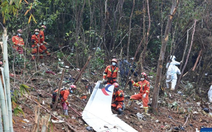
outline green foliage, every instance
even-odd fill
[[[154,72],[155,68],[156,67],[152,67],[149,73],[149,76],[153,76],[156,77],[156,72]]]
[[[105,67],[104,64],[104,59],[103,59],[105,56],[104,51],[98,48],[95,53],[95,54],[94,58],[91,59],[90,64],[90,68],[92,71],[96,70],[100,70]]]
[[[16,106],[18,107],[14,108],[13,113],[16,117],[18,114],[23,114],[21,115],[25,116],[23,111],[21,107],[20,106]]]
[[[20,94],[22,95],[26,93],[26,92],[29,93],[29,89],[30,87],[24,84],[21,84],[20,87]]]

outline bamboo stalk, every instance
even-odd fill
[[[6,108],[7,108],[7,106],[5,102],[5,98],[6,100],[3,88],[2,81],[0,81],[0,100],[1,104],[2,114],[3,120],[4,132],[10,132],[9,129],[8,116],[8,112]]]
[[[0,132],[3,132],[2,120],[1,109],[0,107]]]
[[[49,120],[51,115],[49,114],[45,115],[47,116],[42,117],[41,124],[42,122],[42,128],[41,132],[46,132],[46,130],[48,126]]]
[[[12,115],[11,99],[10,92],[10,85],[9,70],[8,56],[7,47],[7,41],[8,39],[7,32],[6,28],[4,28],[3,39],[2,37],[3,43],[3,56],[4,68],[4,72],[6,87],[5,85],[6,92],[7,104],[6,104],[8,107],[8,112],[9,118],[8,116],[9,122],[9,128],[10,132],[13,132],[13,128]]]

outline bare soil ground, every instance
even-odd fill
[[[188,96],[183,93],[179,94],[177,92],[173,92],[166,90],[166,94],[162,93],[160,96],[158,113],[152,113],[151,102],[153,89],[151,89],[150,96],[150,116],[144,115],[142,119],[139,120],[136,114],[138,113],[143,113],[144,111],[138,104],[138,102],[134,102],[130,107],[126,107],[123,114],[117,116],[128,124],[140,132],[165,132],[167,131],[174,132],[178,131],[195,132],[197,127],[198,131],[202,127],[212,127],[212,122],[211,118],[208,113],[207,113],[202,110],[204,107],[209,108],[206,97],[205,96],[205,101],[201,100],[194,100],[194,96]],[[43,124],[42,119],[43,116],[55,113],[50,109],[51,99],[51,93],[53,89],[57,88],[58,83],[61,76],[61,74],[58,74],[58,70],[53,69],[53,65],[48,65],[44,66],[40,66],[37,71],[31,71],[23,76],[24,75],[17,75],[14,77],[11,76],[11,83],[12,89],[19,89],[19,85],[23,83],[30,87],[30,92],[24,96],[19,96],[17,103],[23,110],[24,114],[13,115],[14,127],[14,132],[29,132],[33,129],[36,123],[41,125],[39,125],[40,131]],[[77,113],[81,113],[86,105],[90,95],[86,94],[87,90],[85,87],[86,82],[81,79],[77,84],[78,89],[75,93],[70,96],[68,100],[71,106],[69,109],[69,116],[64,116],[62,111],[62,107],[58,103],[58,108],[56,109],[57,117],[65,120],[65,123],[52,123],[51,119],[55,119],[52,115],[50,120],[46,125],[48,132],[69,132],[73,131],[80,132],[86,132],[87,125]],[[71,75],[75,78],[79,73],[79,71],[70,69],[65,73],[65,81]],[[129,96],[133,94],[139,90],[135,88],[131,91],[128,89],[123,89],[126,95],[125,104],[129,101]],[[40,109],[39,123],[35,121],[35,110],[39,107]],[[46,69],[45,67],[52,69],[52,71],[56,73],[55,75],[49,73],[45,73]],[[90,82],[95,82],[97,77],[93,76],[101,76],[101,74],[97,75],[91,76]],[[85,94],[87,98],[85,100],[84,96]],[[154,79],[149,82],[153,83]],[[117,114],[114,110],[113,113]],[[196,103],[199,102],[200,104]]]

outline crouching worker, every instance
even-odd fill
[[[124,104],[124,92],[120,89],[119,88],[119,84],[117,83],[112,84],[114,85],[113,100],[114,101],[111,105],[112,109],[116,110],[118,113],[118,114],[122,114],[125,107]]]
[[[145,109],[145,114],[148,115],[149,115],[148,112],[148,108],[149,96],[150,84],[147,80],[147,76],[146,73],[142,72],[141,74],[141,78],[139,82],[135,83],[132,79],[131,81],[133,85],[134,86],[139,87],[140,91],[140,93],[133,95],[130,97],[130,101],[128,102],[127,106],[130,106],[131,105],[133,100],[137,100],[142,99],[143,105],[144,111]]]
[[[70,85],[70,88],[64,89],[65,88],[61,89],[59,98],[58,102],[60,102],[62,106],[64,114],[64,115],[68,115],[68,107],[69,105],[68,100],[67,100],[70,93],[74,93],[73,92],[74,89],[75,91],[76,87],[75,85]],[[56,96],[57,96],[58,89],[57,89],[53,92],[52,96],[53,94],[52,98],[52,102],[51,107],[52,108],[56,100]]]

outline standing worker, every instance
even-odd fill
[[[13,44],[13,49],[15,49],[19,54],[23,54],[23,51],[24,41],[22,37],[21,38],[22,34],[22,30],[20,29],[17,30],[17,35],[12,37],[12,41],[14,45]]]
[[[32,60],[35,60],[35,54],[39,52],[41,55],[40,54],[40,59],[44,58],[43,57],[43,50],[40,48],[41,40],[39,33],[39,29],[35,29],[34,32],[35,32],[34,36],[33,34],[31,38],[32,46],[32,52],[31,50],[32,56]]]
[[[70,88],[65,89],[61,89],[59,99],[61,103],[63,109],[64,115],[68,115],[68,107],[69,105],[68,100],[67,100],[70,93],[73,93],[73,90],[76,90],[76,86],[74,85],[70,85]],[[56,100],[57,92],[58,94],[58,89],[56,89],[53,93],[52,100],[52,104],[51,106],[52,108]]]
[[[118,114],[122,114],[125,106],[124,105],[124,92],[120,89],[119,88],[119,84],[117,83],[112,84],[114,85],[113,100],[114,101],[111,105],[112,109],[113,109],[119,112],[118,113]]]
[[[174,64],[170,64],[167,71],[166,76],[166,84],[167,88],[169,88],[169,84],[171,81],[171,90],[175,90],[176,83],[177,81],[177,74],[179,74],[180,76],[181,73],[179,68],[175,65]]]
[[[45,25],[42,25],[40,31],[39,32],[41,41],[40,39],[40,41],[41,45],[40,43],[40,47],[43,51],[44,52],[48,55],[50,55],[50,54],[47,49],[45,45],[49,45],[47,44],[49,43],[45,42],[45,35],[44,34],[46,27]]]
[[[148,112],[148,105],[149,99],[150,85],[149,81],[147,79],[147,75],[144,71],[143,73],[142,71],[140,81],[136,83],[132,80],[131,81],[134,87],[135,86],[140,88],[140,93],[133,95],[130,97],[130,101],[129,101],[127,106],[130,106],[131,105],[133,100],[137,100],[142,99],[143,105],[144,111],[145,109],[145,114],[148,115],[149,115]]]
[[[117,66],[117,59],[113,58],[111,61],[111,65],[108,65],[104,71],[103,76],[103,82],[107,81],[107,84],[112,84],[118,81],[116,80],[118,75],[119,68]]]

